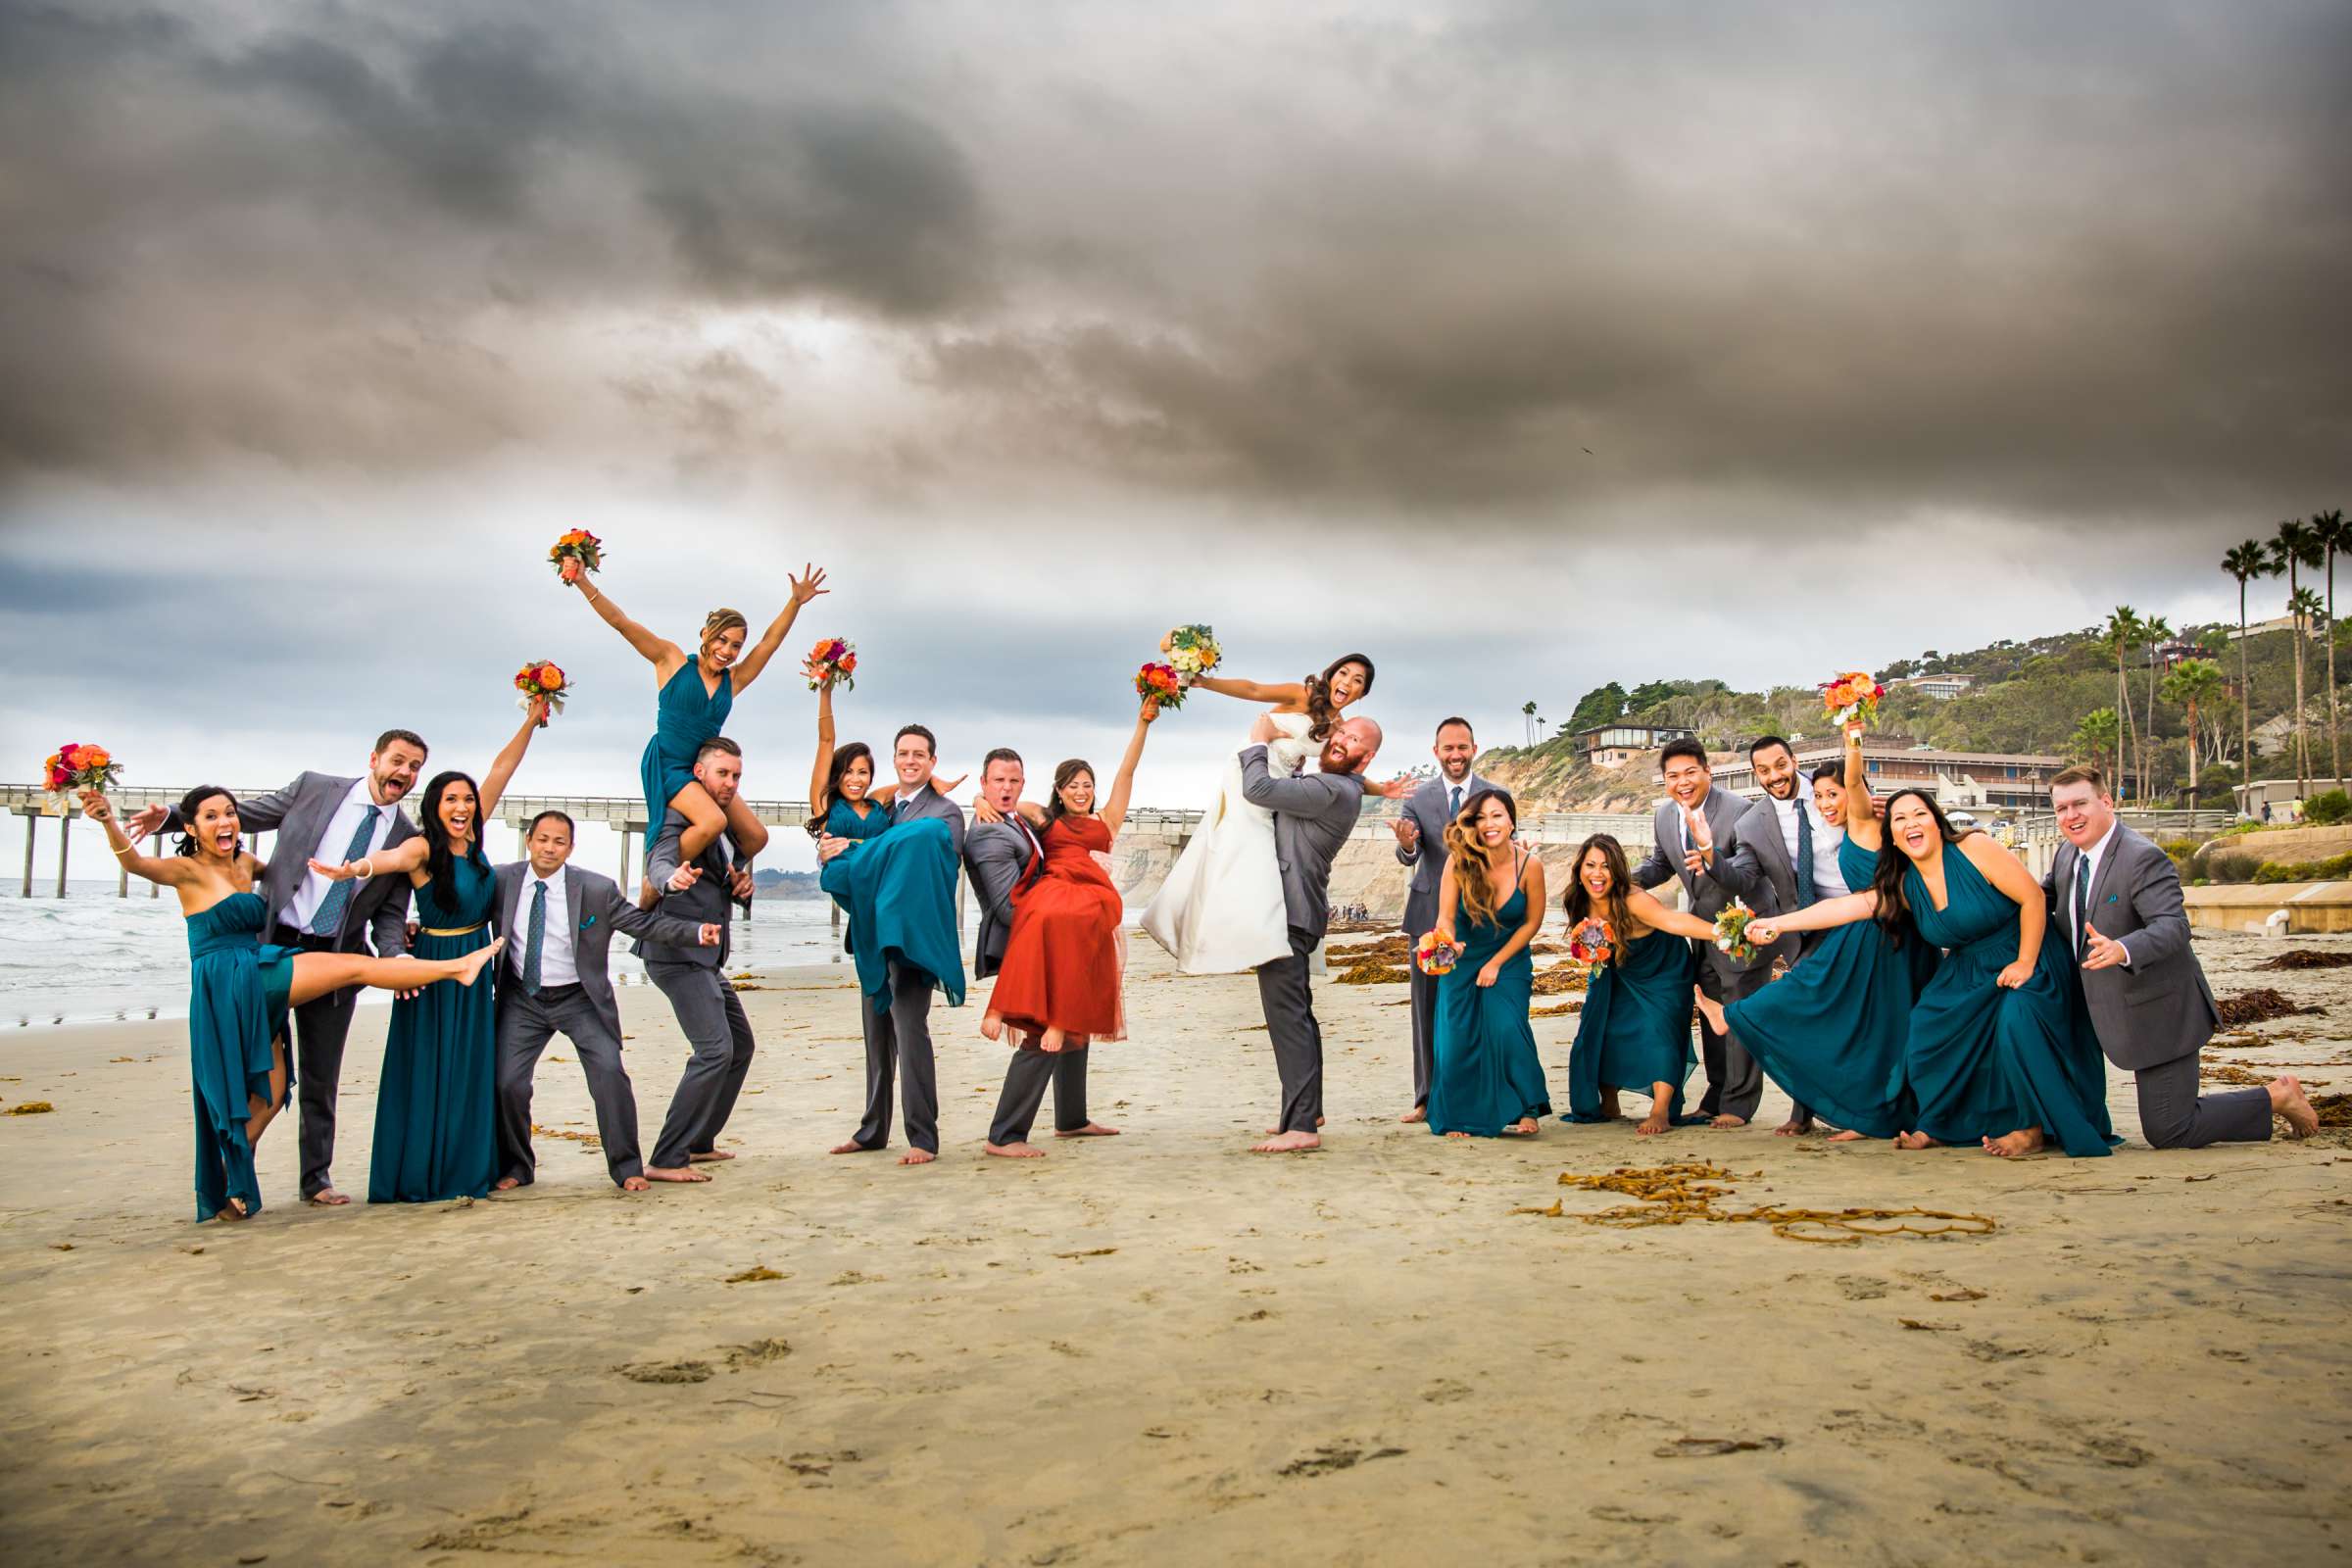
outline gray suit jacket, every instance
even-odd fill
[[[1710,922],[1735,896],[1712,872],[1693,874],[1683,863],[1682,807],[1670,798],[1659,804],[1653,817],[1653,846],[1650,854],[1632,872],[1635,883],[1651,890],[1672,879],[1681,883],[1692,915]],[[1700,809],[1714,839],[1713,865],[1719,869],[1737,853],[1740,841],[1737,823],[1746,805],[1722,789],[1710,788]],[[1693,942],[1702,951],[1700,957],[1720,974],[1737,974],[1770,961],[1764,954],[1744,962],[1737,961],[1711,945]]]
[[[693,937],[681,944],[663,940],[653,934],[638,936],[635,952],[644,959],[723,967],[731,951],[731,917],[734,906],[749,907],[749,900],[735,901],[728,889],[728,879],[735,860],[732,840],[722,832],[694,863],[703,869],[703,876],[684,893],[663,891],[657,910],[662,914],[693,927],[714,922],[721,926],[721,941],[716,947],[703,947]],[[673,807],[666,811],[662,827],[649,854],[645,874],[647,881],[664,885],[680,866],[680,838],[688,819]]]
[[[1761,914],[1791,913],[1797,906],[1796,877],[1774,804],[1767,796],[1749,804],[1736,820],[1737,848],[1728,856],[1718,850],[1713,879]],[[1801,956],[1802,937],[1793,932],[1766,951],[1760,961],[1768,962],[1777,956],[1792,965]]]
[[[964,838],[963,861],[979,901],[980,914],[975,953],[974,978],[988,978],[1000,968],[1013,916],[1013,894],[1033,880],[1042,869],[1042,846],[1026,822],[1009,816],[1004,822],[972,824]]]
[[[609,969],[611,941],[616,932],[679,947],[699,947],[699,926],[661,912],[645,910],[621,894],[614,880],[567,863],[564,872],[565,910],[549,916],[566,920],[572,933],[573,958],[582,994],[596,1008],[616,1041],[621,1038],[619,1016]],[[496,868],[496,895],[491,915],[494,932],[509,937],[509,949],[494,964],[498,987],[520,986],[513,958],[527,940],[528,918],[521,902],[529,868],[527,861],[514,861]]]
[[[1365,787],[1359,775],[1305,772],[1284,780],[1269,776],[1266,746],[1254,745],[1240,753],[1245,799],[1273,811],[1277,851],[1288,924],[1313,941],[1320,941],[1329,925],[1328,884],[1332,861],[1352,831],[1360,810]]]
[[[893,801],[891,822],[895,824],[934,816],[948,823],[955,851],[959,858],[963,856],[966,828],[964,811],[927,782],[922,790],[910,796],[901,796]]]
[[[330,776],[306,771],[281,789],[237,803],[241,828],[248,832],[274,830],[280,837],[260,883],[270,926],[281,921],[308,872],[307,858],[341,861],[346,845],[324,846],[319,842],[333,814],[358,781],[354,776]],[[377,956],[404,955],[411,891],[407,876],[382,876],[359,883],[346,905],[334,944],[336,951],[360,952],[363,932],[367,934]],[[419,831],[403,810],[394,806],[384,848],[396,847]],[[184,826],[174,806],[167,814],[166,830],[180,831]]]
[[[2209,985],[2192,951],[2178,869],[2166,854],[2140,834],[2119,823],[2089,894],[2089,923],[2102,935],[2121,942],[2130,954],[2130,964],[2078,975],[2103,1052],[2115,1065],[2132,1071],[2153,1067],[2200,1052],[2220,1023]],[[2053,926],[2073,953],[2076,945],[2072,919],[2073,887],[2081,852],[2067,842],[2060,846],[2043,889],[2049,894]]]
[[[1439,896],[1446,856],[1443,838],[1450,818],[1449,800],[1452,787],[1441,775],[1420,785],[1403,805],[1402,814],[1414,821],[1419,830],[1419,840],[1410,852],[1401,843],[1396,846],[1396,862],[1413,868],[1403,912],[1401,930],[1416,937],[1434,929],[1439,915]],[[1462,782],[1462,799],[1466,804],[1478,791],[1494,786],[1473,773]]]

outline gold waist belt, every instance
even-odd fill
[[[437,937],[455,937],[470,934],[484,929],[489,922],[485,920],[464,928],[419,928],[419,935]]]

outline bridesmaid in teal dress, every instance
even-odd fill
[[[497,1175],[495,1117],[496,1009],[492,989],[432,985],[394,1003],[379,1081],[368,1189],[369,1202],[423,1202],[486,1196]],[[357,865],[313,863],[320,873],[338,880],[354,874],[406,875],[413,886],[417,929],[413,950],[420,959],[462,959],[488,945],[496,874],[482,851],[481,834],[547,713],[545,702],[535,702],[478,788],[465,772],[443,771],[424,788],[420,834]]]
[[[1651,1109],[1636,1130],[1642,1137],[1664,1134],[1682,1119],[1682,1087],[1695,1061],[1690,1032],[1697,960],[1686,938],[1712,942],[1713,924],[1669,907],[1633,883],[1622,845],[1611,835],[1594,834],[1578,849],[1574,882],[1564,901],[1570,927],[1594,916],[1607,922],[1612,953],[1589,986],[1570,1058],[1570,1110],[1564,1119],[1588,1123],[1620,1119],[1618,1091],[1629,1088],[1651,1096]]]
[[[862,741],[837,747],[832,686],[826,685],[818,690],[817,746],[811,775],[808,831],[813,839],[827,836],[856,841],[879,836],[891,826],[890,803],[899,788],[895,779],[877,789],[874,784],[875,763],[869,747]],[[845,951],[856,956],[854,911],[842,897],[834,898],[849,922],[844,931]],[[942,793],[952,792],[964,781],[937,781]]]
[[[1697,1005],[1717,1030],[1733,1030],[1778,1085],[1839,1131],[1832,1140],[1892,1139],[1915,1119],[1906,1089],[1905,1051],[1915,998],[1937,967],[1938,951],[1907,923],[1895,932],[1868,920],[1839,925],[1784,977],[1727,1007],[1701,996]],[[1844,785],[1838,805],[1845,833],[1838,849],[1839,868],[1849,889],[1871,887],[1884,850],[1884,830],[1868,791],[1858,724],[1847,732]],[[1753,928],[1758,935],[1789,928],[1766,918]],[[1821,786],[1824,796],[1837,789],[1834,779]]]
[[[186,827],[175,857],[147,858],[130,843],[102,794],[87,790],[80,798],[84,815],[100,823],[124,870],[176,891],[187,923],[191,960],[189,1042],[196,1141],[194,1176],[198,1219],[243,1220],[262,1208],[254,1156],[260,1136],[284,1103],[287,1085],[286,1018],[290,1008],[354,984],[395,991],[450,979],[486,997],[473,980],[498,950],[495,945],[460,962],[430,962],[412,957],[377,958],[366,954],[309,952],[259,943],[270,917],[266,902],[254,889],[263,866],[241,847],[236,802],[226,790],[204,785],[186,794],[178,808]]]
[[[648,849],[671,807],[689,819],[680,844],[681,863],[698,858],[723,830],[731,834],[742,860],[756,857],[768,841],[768,833],[740,796],[723,809],[692,775],[693,764],[703,744],[720,735],[736,695],[748,689],[769,662],[791,630],[801,607],[824,593],[824,571],[806,565],[803,576],[791,578],[792,600],[747,653],[748,620],[737,611],[721,608],[707,615],[696,657],[633,620],[590,583],[577,559],[563,563],[562,579],[586,597],[597,613],[654,665],[658,682],[657,726],[641,760],[641,780],[648,809]]]
[[[2105,1102],[2105,1062],[2083,1009],[2065,941],[2049,926],[2043,893],[2017,858],[1984,833],[1956,834],[1930,796],[1904,789],[1887,802],[1886,833],[1894,852],[1882,856],[1871,890],[1768,922],[1773,932],[1816,928],[1866,917],[1889,927],[1906,918],[1925,942],[1945,952],[1913,1006],[1905,1047],[1906,1089],[1917,1109],[1897,1145],[1907,1149],[1969,1143],[2003,1157],[2034,1152],[2053,1141],[2071,1156],[2105,1156],[2115,1143]]]
[[[1427,1122],[1430,1132],[1453,1138],[1535,1135],[1552,1107],[1529,1015],[1534,972],[1530,948],[1547,907],[1543,861],[1515,849],[1516,808],[1507,793],[1489,789],[1473,794],[1445,834],[1448,858],[1442,878],[1437,935],[1455,949],[1457,962],[1439,980]]]

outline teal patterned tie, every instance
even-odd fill
[[[338,934],[344,912],[353,895],[354,881],[347,879],[333,884],[310,923],[310,934],[331,938]],[[362,822],[347,848],[344,858],[346,862],[366,855],[370,847],[376,823],[380,820],[383,808],[370,804],[365,810]]]
[[[547,884],[538,880],[534,885],[533,901],[528,922],[527,940],[522,978],[526,993],[536,996],[541,988],[541,971],[547,910]]]

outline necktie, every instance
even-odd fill
[[[1462,804],[1462,788],[1458,785],[1451,787],[1450,796],[1449,817],[1458,817]]]
[[[344,911],[351,900],[355,883],[351,880],[334,882],[315,913],[309,927],[311,934],[330,938],[338,934]],[[371,804],[366,808],[361,824],[348,845],[344,858],[347,861],[366,856],[370,847],[375,827],[381,815],[381,808]]]
[[[1796,811],[1797,833],[1797,863],[1795,867],[1795,885],[1798,907],[1803,908],[1817,902],[1818,897],[1814,871],[1814,842],[1810,814],[1799,802]]]
[[[541,988],[541,973],[547,910],[547,886],[544,881],[536,881],[534,887],[532,906],[528,921],[527,940],[522,975],[524,988],[528,994],[536,996]]]
[[[2091,868],[2089,857],[2079,857],[2074,903],[2075,946],[2079,962],[2087,956],[2087,916]]]

